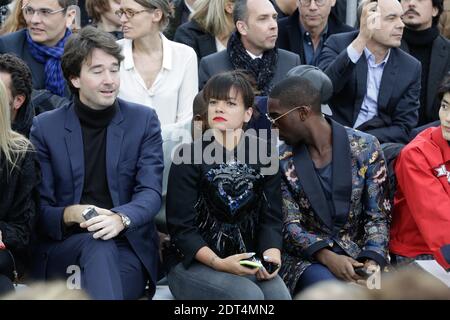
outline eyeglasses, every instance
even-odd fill
[[[22,9],[24,16],[29,17],[33,17],[35,13],[38,13],[38,15],[44,18],[46,18],[54,14],[65,11],[67,9],[65,8],[64,8],[56,10],[51,10],[47,8],[34,9],[34,8],[28,5],[25,5]]]
[[[272,125],[274,125],[276,124],[274,123],[280,119],[293,111],[302,107],[303,106],[298,106],[294,108],[277,117],[274,120],[267,112],[265,115],[269,122],[271,122]]]
[[[311,4],[313,0],[300,0],[300,4],[305,7],[309,7]],[[320,7],[324,6],[327,2],[327,0],[314,0],[316,5],[319,7]]]
[[[121,18],[123,14],[129,19],[133,18],[135,15],[144,12],[150,12],[153,10],[147,9],[142,10],[138,11],[135,11],[131,9],[120,9],[116,11],[115,10],[115,15]]]

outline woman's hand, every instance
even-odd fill
[[[254,275],[258,272],[257,268],[253,269],[240,265],[240,261],[246,259],[251,258],[255,253],[243,253],[229,256],[223,259],[217,258],[213,261],[212,266],[215,270],[229,273],[242,276],[245,275]]]
[[[280,266],[281,266],[281,254],[279,249],[271,248],[264,251],[263,256],[264,261],[277,265],[279,265],[277,269],[271,273],[268,272],[264,267],[259,269],[257,273],[256,274],[257,279],[260,280],[269,280],[273,278],[278,274]]]

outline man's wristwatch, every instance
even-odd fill
[[[125,229],[129,228],[131,224],[131,221],[129,217],[123,214],[119,213],[116,213],[121,217],[123,225]]]

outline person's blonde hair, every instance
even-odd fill
[[[15,168],[16,168],[19,162],[30,149],[31,147],[30,141],[20,134],[15,132],[11,128],[11,122],[10,108],[7,91],[2,81],[0,79],[0,152],[4,155],[8,169],[10,175]]]
[[[24,17],[22,11],[22,9],[24,1],[29,1],[27,0],[16,0],[16,2],[12,11],[9,15],[5,22],[3,24],[0,30],[0,35],[2,35],[15,32],[27,27],[27,25]]]
[[[234,0],[217,0],[213,1],[207,0],[196,0],[193,6],[193,12],[190,17],[190,19],[198,23],[202,29],[215,36],[223,35],[224,34],[229,33],[229,28],[230,22],[233,24],[232,20],[229,22],[227,15],[225,11],[225,5],[229,2],[234,3]]]

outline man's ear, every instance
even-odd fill
[[[80,89],[80,78],[78,77],[73,77],[69,79],[71,80],[70,81],[75,88]]]
[[[332,8],[333,7],[334,7],[336,3],[336,0],[331,0],[331,4],[330,2]]]
[[[75,28],[79,28],[80,26],[78,25],[77,18],[79,19],[80,15],[80,10],[78,6],[72,5],[67,8],[66,17],[66,27],[72,29],[73,29],[75,23]]]
[[[432,16],[433,18],[437,16],[439,12],[439,9],[437,7],[433,6],[432,12]]]
[[[16,111],[20,109],[26,100],[25,95],[21,94],[19,95],[18,95],[13,98],[12,105],[13,110],[17,110]]]
[[[298,110],[299,115],[301,120],[304,121],[310,116],[312,110],[311,109],[309,106],[301,106]]]
[[[246,36],[248,32],[247,33],[248,28],[247,24],[243,21],[237,21],[236,24],[236,28],[238,32],[242,35]]]

